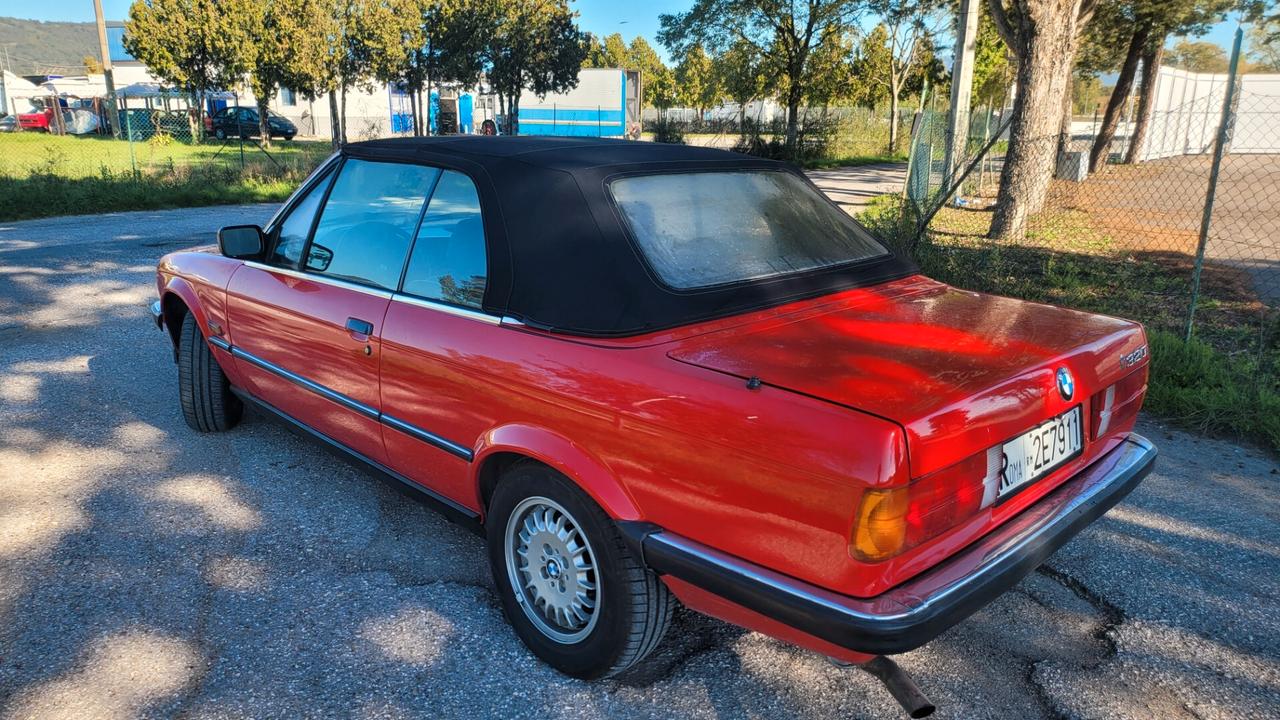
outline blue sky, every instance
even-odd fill
[[[577,0],[573,4],[580,15],[580,24],[584,30],[602,36],[618,32],[629,40],[636,34],[644,35],[665,56],[665,51],[656,44],[655,37],[659,27],[659,14],[677,12],[689,8],[694,0],[647,0],[643,2],[622,2],[618,0]],[[25,3],[0,10],[0,14],[49,21],[92,21],[94,17],[92,0],[40,0]],[[1221,45],[1229,51],[1237,21],[1231,19],[1214,27],[1204,39]],[[102,0],[106,19],[124,19],[131,0]]]

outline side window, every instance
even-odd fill
[[[421,297],[438,300],[457,305],[481,308],[486,282],[486,251],[480,206],[476,187],[468,177],[456,171],[444,171],[430,202],[415,241],[404,281],[403,292]]]
[[[343,165],[323,209],[306,258],[305,269],[344,279],[394,290],[398,283],[425,198],[439,170],[417,165],[348,159]]]
[[[322,179],[318,181],[303,199],[297,203],[279,227],[276,243],[267,261],[271,264],[296,268],[301,258],[314,219],[325,191],[329,184],[333,174],[330,170]]]

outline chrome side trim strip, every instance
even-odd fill
[[[232,345],[219,338],[210,338],[210,342],[225,350],[231,351],[232,355],[285,379],[357,413],[395,429],[452,454],[468,462],[474,459],[473,450],[392,416],[384,414],[374,408]]]
[[[233,355],[294,383],[308,390],[358,413],[375,420],[379,420],[380,412],[376,409],[364,404],[324,386],[236,347],[232,345],[231,350]]]
[[[384,299],[389,299],[393,298],[393,293],[389,291],[364,285],[357,283],[314,273],[308,273],[286,268],[272,266],[255,261],[245,260],[244,265],[248,267],[310,281],[359,292]]]
[[[445,313],[456,316],[496,325],[502,323],[502,318],[482,312],[401,293],[393,293],[392,300]]]
[[[424,442],[446,451],[470,462],[473,458],[473,452],[469,449],[390,415],[382,414],[381,419],[382,423]]]

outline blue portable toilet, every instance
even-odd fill
[[[460,96],[458,102],[458,118],[459,132],[463,134],[470,134],[474,132],[473,121],[473,98],[471,94],[467,93]]]

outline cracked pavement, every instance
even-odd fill
[[[680,614],[647,678],[589,684],[565,678],[533,659],[506,625],[492,592],[481,541],[410,499],[257,415],[226,435],[197,435],[180,418],[168,342],[148,321],[155,261],[162,252],[210,242],[218,225],[265,221],[271,206],[242,206],[0,224],[0,718],[483,717],[894,718],[903,714],[877,680],[802,650],[692,614]],[[1146,419],[1140,429],[1161,447],[1159,467],[1129,499],[1053,556],[1042,570],[931,645],[897,658],[939,707],[938,718],[1262,718],[1280,715],[1280,473],[1273,455],[1170,430]]]

